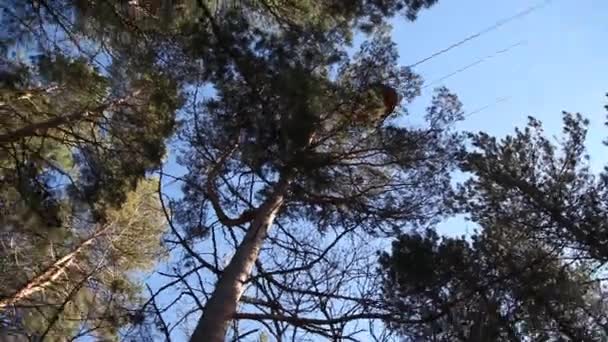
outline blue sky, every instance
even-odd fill
[[[604,127],[608,89],[608,44],[601,43],[608,34],[608,0],[553,0],[537,10],[418,66],[414,70],[430,82],[449,74],[480,59],[520,42],[524,43],[449,78],[441,83],[457,94],[463,103],[465,113],[490,105],[484,110],[472,115],[457,126],[460,130],[485,131],[493,135],[501,136],[512,132],[514,127],[525,125],[528,115],[534,116],[542,121],[548,134],[560,135],[562,111],[579,112],[591,120],[588,144],[593,169],[599,170],[606,164],[605,149],[601,142],[608,134],[608,128]],[[394,40],[398,43],[402,64],[410,65],[506,18],[543,2],[536,0],[462,0],[440,0],[439,4],[422,13],[416,22],[411,23],[400,19],[394,21]],[[440,232],[459,235],[474,227],[458,219],[452,219],[440,225]],[[412,106],[411,113],[421,112],[428,104],[433,87],[424,90],[423,95]],[[508,100],[496,103],[501,97]]]
[[[608,12],[608,2],[601,0],[552,0],[547,6],[484,35],[425,63],[414,69],[428,80],[436,79],[489,54],[521,41],[526,43],[446,80],[444,84],[457,93],[465,105],[465,111],[475,109],[502,97],[510,97],[510,100],[470,117],[460,128],[472,130],[482,129],[497,134],[507,133],[516,125],[523,123],[527,115],[534,114],[552,128],[558,128],[561,110],[579,111],[589,116],[593,123],[603,123],[604,115],[605,94],[608,90],[608,45],[601,43],[608,33],[608,23],[605,19]],[[416,22],[410,24],[400,20],[394,23],[394,38],[398,44],[403,64],[410,64],[499,21],[538,3],[538,1],[522,0],[501,1],[476,0],[454,1],[444,0],[429,10],[424,12]],[[421,105],[428,101],[422,99]]]

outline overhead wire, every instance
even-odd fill
[[[426,89],[454,76],[476,66],[488,60],[498,56],[498,55],[506,53],[515,48],[524,45],[527,41],[519,41],[519,42],[511,45],[507,47],[500,50],[495,51],[494,53],[481,58],[471,63],[448,74],[436,79],[422,87],[422,89]]]
[[[467,118],[473,115],[483,111],[500,103],[505,102],[510,100],[511,99],[510,95],[505,97],[501,97],[497,98],[494,102],[487,104],[463,115],[463,118]]]
[[[498,29],[503,26],[518,19],[522,18],[551,4],[554,0],[544,0],[513,15],[504,19],[498,21],[492,25],[478,32],[468,36],[463,39],[420,60],[407,66],[407,67],[412,68],[416,67],[446,53],[471,41],[493,31]],[[496,51],[494,54],[481,58],[461,68],[425,85],[422,89],[427,88],[482,63],[487,60],[496,56],[507,52],[526,43],[525,41],[521,41],[504,49]],[[469,117],[485,110],[500,103],[511,100],[511,96],[498,97],[494,102],[485,105],[470,112],[464,114],[463,118]]]
[[[478,32],[468,36],[461,40],[422,59],[407,66],[410,68],[413,68],[418,66],[450,51],[466,43],[479,37],[495,30],[509,23],[521,18],[542,8],[550,4],[554,0],[545,0],[541,2],[529,7],[524,10],[504,19],[498,21],[492,25]]]

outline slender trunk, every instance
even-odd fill
[[[25,284],[6,298],[0,298],[0,312],[7,308],[43,290],[51,285],[73,265],[80,253],[105,231],[105,229],[83,241],[71,252],[58,259],[51,265],[43,270]]]
[[[236,312],[237,306],[243,291],[244,284],[250,275],[253,267],[259,255],[260,250],[267,233],[283,203],[285,194],[289,185],[289,179],[281,179],[272,194],[258,210],[235,254],[221,276],[212,295],[205,306],[203,314],[196,327],[190,341],[195,342],[209,341],[218,342],[224,341],[228,325]]]

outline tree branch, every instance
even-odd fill
[[[238,143],[236,143],[231,150],[226,151],[209,171],[207,176],[207,180],[205,188],[205,193],[210,202],[219,221],[225,226],[230,227],[241,225],[251,221],[255,216],[256,210],[245,210],[238,218],[231,218],[226,214],[221,205],[218,193],[214,184],[220,170],[222,168],[226,161],[238,147]]]

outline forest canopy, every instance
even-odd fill
[[[604,266],[608,259],[608,170],[593,172],[585,145],[589,122],[582,114],[562,112],[562,137],[553,140],[536,118],[504,137],[457,129],[467,116],[456,93],[438,86],[424,109],[413,106],[426,83],[412,66],[403,65],[391,29],[396,20],[414,21],[437,4],[437,0],[148,0],[130,1],[56,0],[1,0],[0,9],[0,341],[224,341],[301,340],[412,341],[605,341],[608,337]],[[436,225],[452,217],[466,217],[477,229],[461,236],[442,236]]]

